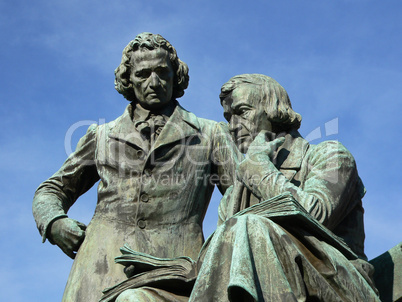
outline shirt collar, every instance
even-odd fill
[[[134,122],[142,122],[148,120],[151,115],[154,116],[162,116],[167,119],[171,116],[175,109],[177,105],[177,101],[175,100],[170,102],[167,106],[160,110],[156,111],[151,111],[144,108],[137,103],[132,102],[131,105],[132,109],[131,116]]]

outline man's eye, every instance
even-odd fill
[[[150,74],[150,72],[145,70],[141,70],[143,71],[139,71],[135,72],[135,76],[139,78],[148,78]]]
[[[252,110],[253,109],[247,106],[243,106],[239,108],[238,109],[237,111],[239,116],[245,117],[249,115]]]
[[[165,68],[161,67],[162,68],[158,68],[156,71],[157,74],[162,77],[166,76],[169,72],[170,70],[169,68]]]

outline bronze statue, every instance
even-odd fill
[[[126,242],[134,250],[160,257],[172,257],[185,255],[195,259],[204,241],[202,230],[202,224],[215,183],[223,193],[233,182],[237,153],[223,125],[213,121],[200,118],[182,108],[176,100],[183,95],[189,81],[187,65],[178,58],[175,48],[162,36],[149,33],[141,33],[125,47],[120,65],[115,71],[115,87],[130,103],[123,114],[115,120],[103,125],[92,125],[78,143],[77,148],[54,175],[40,185],[35,194],[33,205],[33,213],[43,239],[57,245],[71,258],[75,258],[62,301],[97,301],[101,298],[103,289],[126,279],[122,267],[114,264],[114,258],[120,254],[119,250]],[[94,215],[88,226],[66,216],[68,210],[80,196],[98,181],[98,200]]]
[[[236,143],[246,156],[237,169],[237,181],[233,187],[227,190],[219,209],[220,222],[218,228],[205,244],[199,258],[200,271],[189,301],[379,301],[372,279],[373,270],[364,253],[364,235],[362,199],[365,189],[358,175],[355,162],[349,151],[338,141],[326,141],[316,145],[309,144],[297,131],[301,122],[301,116],[293,111],[287,92],[273,79],[264,75],[247,74],[234,77],[222,86],[220,97],[225,117],[228,121]],[[293,215],[290,211],[292,205],[300,210],[298,214]],[[285,202],[289,209],[284,208]]]

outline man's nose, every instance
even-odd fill
[[[160,84],[160,79],[158,75],[154,72],[152,72],[150,76],[150,86],[153,87],[158,87]]]
[[[229,130],[233,132],[233,131],[237,130],[240,126],[239,124],[239,120],[236,116],[232,115],[232,116],[229,123]]]

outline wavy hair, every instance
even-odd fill
[[[121,63],[115,70],[115,89],[129,101],[134,101],[136,100],[132,82],[130,80],[131,71],[133,67],[133,63],[131,59],[134,52],[140,49],[144,49],[153,50],[159,48],[165,49],[168,53],[174,71],[173,90],[172,99],[179,98],[184,95],[184,90],[188,87],[189,81],[188,68],[187,64],[180,60],[174,47],[164,38],[161,35],[145,32],[136,36],[134,40],[130,41],[123,51]]]
[[[256,94],[264,104],[264,109],[267,115],[268,120],[282,130],[298,129],[300,127],[302,118],[301,115],[293,111],[289,97],[285,89],[274,79],[265,75],[259,74],[241,74],[233,77],[222,86],[220,95],[221,103],[222,105],[223,100],[231,94],[233,90],[241,85],[255,85],[257,89]]]

